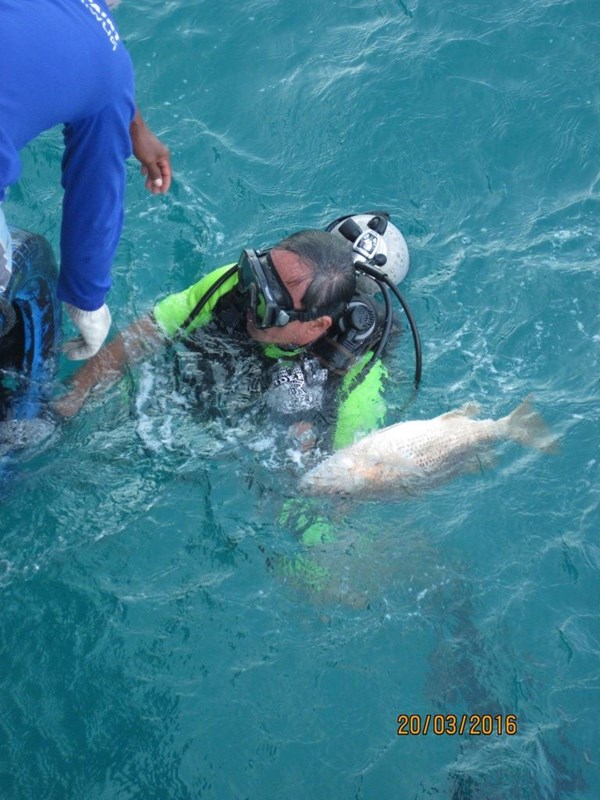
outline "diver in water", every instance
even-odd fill
[[[244,249],[238,261],[215,270],[184,291],[160,300],[149,315],[138,320],[73,375],[70,391],[53,406],[63,417],[75,414],[95,387],[109,384],[119,377],[127,364],[137,361],[172,339],[219,362],[222,385],[232,385],[242,362],[250,360],[257,366],[244,394],[260,396],[269,410],[289,424],[303,445],[311,445],[318,434],[327,447],[339,448],[351,442],[357,431],[367,431],[381,424],[385,408],[381,392],[386,373],[381,357],[391,331],[392,319],[386,276],[370,264],[384,265],[398,282],[408,269],[408,252],[401,234],[382,212],[344,217],[332,223],[326,231],[305,229],[264,250]],[[383,288],[386,302],[378,301],[374,295]],[[197,388],[205,389],[206,370]]]
[[[244,249],[236,263],[218,268],[182,292],[170,295],[157,303],[151,313],[132,324],[74,374],[68,394],[54,402],[55,411],[66,418],[76,413],[93,391],[117,381],[127,367],[169,343],[177,343],[176,352],[183,379],[193,383],[202,418],[208,422],[215,415],[236,426],[245,412],[252,414],[256,429],[277,436],[282,433],[293,448],[334,450],[348,445],[358,436],[382,425],[386,409],[384,394],[387,372],[383,359],[394,321],[390,294],[394,294],[404,309],[412,330],[416,357],[415,384],[419,382],[421,370],[420,342],[411,312],[396,286],[408,270],[408,251],[403,237],[384,211],[345,216],[331,223],[326,230],[303,230],[264,250]],[[286,499],[279,513],[279,522],[290,529],[308,551],[293,558],[269,556],[269,563],[283,577],[319,593],[330,584],[328,567],[315,561],[315,549],[336,539],[331,522],[321,511],[321,504],[301,497]]]
[[[8,188],[18,179],[21,169],[19,150],[42,132],[63,123],[65,148],[62,163],[63,206],[60,272],[56,291],[80,335],[64,346],[69,358],[85,359],[97,352],[107,335],[112,318],[104,299],[110,287],[112,263],[121,233],[126,172],[125,161],[133,152],[141,162],[147,188],[154,193],[168,191],[171,175],[168,149],[150,132],[135,105],[132,63],[108,10],[117,0],[52,0],[3,0],[0,7],[3,41],[0,54],[0,205]],[[10,303],[13,244],[0,206],[0,297]],[[0,319],[0,337],[7,322]]]

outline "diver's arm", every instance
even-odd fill
[[[123,333],[119,333],[111,342],[90,359],[75,373],[70,382],[70,388],[67,394],[52,403],[54,410],[63,417],[71,417],[79,411],[90,393],[106,388],[118,380],[124,373],[126,366],[134,364],[153,352],[165,341],[165,337],[150,314],[132,323]]]
[[[146,178],[145,187],[154,194],[166,193],[170,187],[172,175],[169,150],[156,136],[147,125],[136,104],[135,114],[130,126],[130,131],[133,153],[141,164],[141,172]]]
[[[380,359],[375,362],[366,377],[353,386],[355,377],[360,377],[360,371],[368,364],[371,356],[370,351],[344,378],[336,399],[337,407],[332,439],[333,450],[338,450],[350,444],[361,436],[383,426],[385,421],[386,409],[384,390],[388,375],[388,370]]]

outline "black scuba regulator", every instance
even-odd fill
[[[378,340],[381,336],[381,314],[373,297],[358,291],[347,305],[340,317],[335,322],[333,331],[320,339],[312,346],[311,350],[327,368],[338,374],[344,375],[364,353],[376,346]]]

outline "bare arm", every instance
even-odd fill
[[[170,187],[172,175],[169,150],[155,135],[150,129],[144,120],[136,105],[135,115],[130,125],[130,133],[134,155],[141,164],[141,172],[146,178],[145,187],[154,194],[166,193]]]
[[[135,115],[130,125],[130,134],[133,152],[135,156],[142,165],[141,172],[146,178],[145,187],[154,194],[166,193],[170,187],[172,174],[169,150],[152,132],[144,120],[136,103]],[[106,4],[111,12],[120,4],[121,0],[106,0]]]
[[[164,340],[164,336],[151,316],[147,315],[132,323],[124,332],[119,334],[106,346],[84,364],[72,377],[68,393],[52,403],[54,410],[63,417],[70,417],[79,411],[89,394],[99,389],[106,388],[118,380],[124,373],[126,366],[136,363],[157,349]]]

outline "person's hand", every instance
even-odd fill
[[[303,453],[307,452],[315,446],[317,438],[313,426],[307,422],[298,422],[289,427],[288,433]]]
[[[61,397],[52,401],[50,405],[52,410],[62,418],[69,418],[75,415],[82,407],[86,399],[86,394],[81,393],[74,390]]]
[[[66,310],[74,325],[80,331],[80,336],[66,342],[63,346],[63,352],[72,360],[81,360],[89,358],[99,351],[108,333],[111,323],[111,314],[106,304],[94,311],[84,311],[65,302]]]
[[[141,164],[141,174],[146,176],[145,186],[152,194],[166,193],[171,186],[172,173],[169,150],[155,135],[146,124],[138,111],[130,127],[133,152],[135,156]]]

